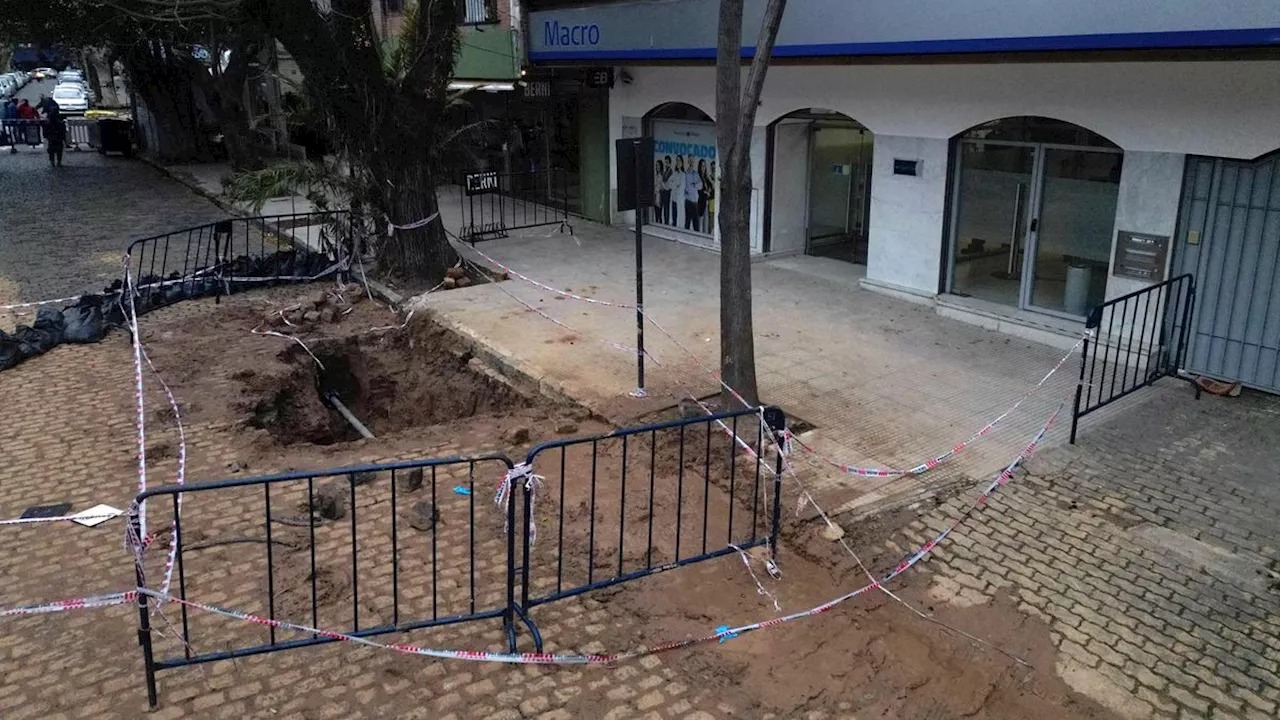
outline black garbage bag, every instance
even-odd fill
[[[0,330],[0,370],[6,370],[20,363],[24,358],[21,353],[19,344],[16,338]]]
[[[62,341],[68,343],[86,344],[99,342],[105,334],[107,329],[102,310],[98,305],[78,305],[66,308],[62,312],[64,327],[62,334]]]
[[[54,345],[61,341],[62,336],[64,329],[64,321],[61,311],[52,307],[47,306],[39,308],[36,319],[33,324],[35,328],[50,334],[55,338]]]
[[[52,331],[35,327],[30,327],[23,325],[19,325],[12,336],[18,343],[18,348],[21,358],[25,359],[45,353],[57,345],[60,337]]]

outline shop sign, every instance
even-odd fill
[[[680,231],[708,237],[712,236],[716,222],[716,202],[718,178],[715,124],[664,120],[653,120],[655,186],[657,198],[653,215],[653,224],[661,224]]]
[[[612,67],[606,67],[602,68],[593,68],[588,71],[586,77],[586,83],[589,88],[612,88],[614,83],[614,72]]]
[[[789,4],[773,50],[774,57],[820,57],[1210,47],[1280,46],[1280,3],[1275,0],[1231,0],[1229,13],[1219,3],[1184,0],[1156,3],[1151,0],[914,0],[807,0]],[[563,59],[606,61],[715,59],[720,0],[633,0],[595,3],[530,13],[529,57],[535,62]],[[768,0],[744,0],[743,53],[749,56]]]
[[[465,195],[471,196],[495,193],[499,191],[499,180],[497,171],[482,171],[484,172],[468,173],[465,177]]]
[[[530,80],[525,82],[524,89],[524,93],[525,97],[544,98],[551,96],[551,84],[549,80]]]

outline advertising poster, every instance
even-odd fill
[[[655,120],[652,125],[655,150],[655,205],[652,222],[684,232],[712,238],[715,232],[718,173],[716,149],[716,132],[714,124],[667,120]]]

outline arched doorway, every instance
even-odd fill
[[[765,216],[766,251],[776,253],[799,252],[862,264],[866,264],[872,166],[873,135],[864,126],[842,113],[818,108],[807,108],[784,115],[769,126],[766,177],[767,209]]]
[[[953,194],[948,292],[1018,308],[1078,319],[1104,298],[1123,158],[1121,149],[1103,136],[1071,123],[1042,117],[1016,117],[987,122],[962,133],[956,140],[956,169]]]
[[[716,200],[718,193],[718,175],[716,133],[715,126],[710,116],[695,106],[678,102],[671,102],[658,106],[645,115],[646,133],[654,139],[655,202],[651,223],[666,232],[675,232],[678,239],[700,245],[714,245],[717,233]]]

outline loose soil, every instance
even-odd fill
[[[533,443],[546,442],[533,456],[532,525],[537,533],[528,561],[530,596],[538,599],[767,538],[775,493],[771,443],[759,440],[755,415],[726,420],[762,459],[739,449],[715,423],[661,426],[614,434],[584,412],[518,390],[473,355],[469,345],[422,313],[404,326],[381,304],[349,298],[321,300],[340,309],[330,321],[281,326],[270,313],[317,299],[315,289],[261,291],[200,315],[197,328],[179,308],[144,319],[144,341],[183,406],[185,420],[195,435],[218,435],[238,450],[225,466],[234,475],[493,450],[521,461]],[[355,613],[364,627],[501,606],[505,590],[505,518],[491,503],[503,466],[460,464],[428,472],[414,484],[400,471],[354,481],[343,475],[274,487],[269,501],[274,515],[303,517],[300,523],[271,523],[273,555],[262,553],[265,504],[261,487],[188,494],[182,518],[185,543],[214,543],[186,558],[186,589],[192,599],[223,597],[234,607],[263,613],[267,586],[275,590],[275,615],[283,619],[347,631]],[[816,711],[842,716],[907,718],[1108,717],[1099,707],[1070,691],[1054,674],[1055,651],[1044,624],[1020,614],[1008,598],[964,609],[929,606],[927,562],[895,584],[894,591],[920,609],[991,644],[980,645],[914,614],[882,593],[871,592],[815,617],[662,656],[684,682],[730,717],[801,717]],[[783,486],[779,580],[767,575],[762,548],[693,564],[533,608],[549,651],[624,650],[702,634],[779,615],[744,565],[744,559],[784,614],[814,606],[865,584],[866,578],[839,545],[821,539],[818,524],[794,518],[795,490]],[[915,513],[905,512],[864,524],[848,538],[874,574],[901,560],[884,546]],[[435,629],[388,637],[392,641],[504,650],[492,621],[454,626],[445,642]],[[199,614],[191,616],[193,645],[215,636],[219,646],[263,642],[260,627]],[[586,602],[608,610],[608,630],[602,637],[581,623],[548,622],[558,606]],[[308,499],[336,487],[343,515],[308,526]],[[565,708],[576,717],[602,717],[616,702],[588,691],[575,696]],[[378,437],[364,441],[321,398],[333,391]],[[379,707],[370,716],[393,717],[419,707],[423,698],[406,693],[403,707]],[[150,455],[162,466],[173,465],[172,439],[161,438]],[[289,338],[252,334],[256,327],[297,337],[318,360]],[[182,652],[171,637],[157,640],[160,655]],[[649,421],[675,420],[679,409]],[[518,502],[515,523],[525,527]]]

